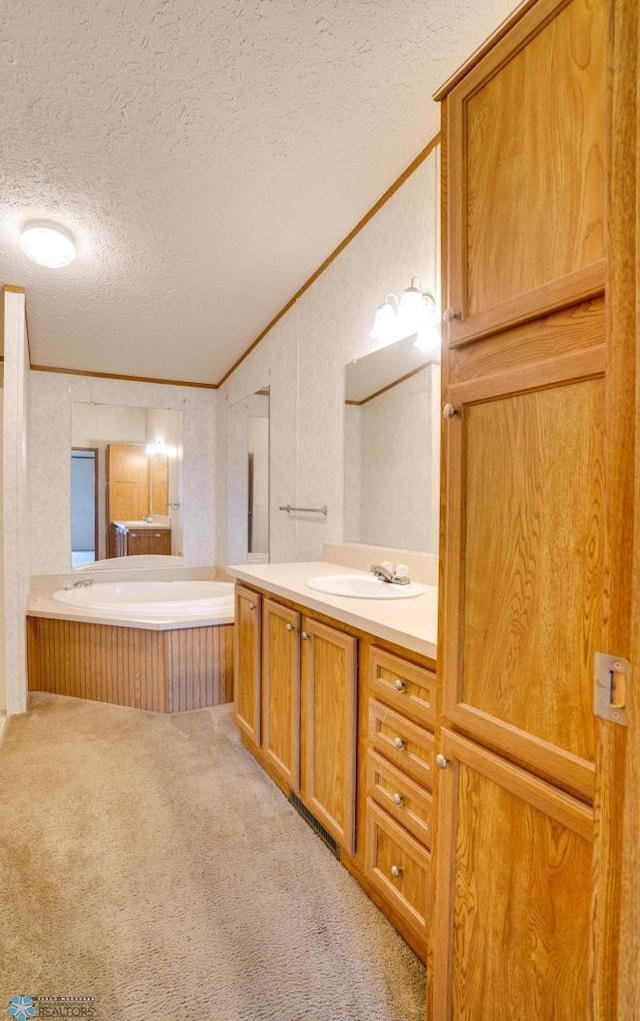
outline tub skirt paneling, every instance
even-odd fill
[[[28,616],[27,621],[29,690],[55,693],[159,712],[174,712],[200,708],[233,701],[233,624],[161,631]]]

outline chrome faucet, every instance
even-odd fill
[[[93,584],[93,579],[83,579],[75,582],[67,581],[64,585],[64,590],[69,591],[79,588],[87,588]]]
[[[370,566],[370,571],[380,580],[392,584],[406,585],[410,583],[410,579],[407,572],[405,565],[395,565],[379,564]]]

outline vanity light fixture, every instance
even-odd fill
[[[76,244],[70,232],[60,225],[43,221],[32,221],[25,226],[20,235],[20,244],[27,257],[37,264],[49,268],[64,268],[74,260],[76,253]]]
[[[410,285],[403,293],[399,301],[394,294],[388,294],[382,304],[378,307],[370,337],[375,340],[387,344],[415,335],[416,339],[416,346],[423,350],[436,352],[440,345],[440,339],[435,323],[435,299],[430,293],[423,291],[419,277],[413,277]]]

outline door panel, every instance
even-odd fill
[[[603,433],[603,380],[589,380],[576,384],[499,399],[465,408],[466,517],[464,638],[461,701],[592,763],[596,752],[592,706],[592,661],[602,630]]]
[[[441,748],[449,762],[440,779],[438,830],[448,837],[438,864],[434,950],[437,996],[434,1000],[434,1017],[490,1021],[529,1021],[533,1018],[582,1019],[589,1017],[589,963],[593,838],[593,818],[591,809],[473,743],[443,729]]]
[[[260,745],[261,724],[261,597],[256,593],[240,585],[236,585],[236,608],[234,634],[235,713],[236,722],[245,735],[256,745]]]
[[[606,64],[607,3],[603,0],[540,1],[465,79],[448,96],[450,210],[450,264],[448,304],[461,316],[449,324],[449,342],[455,345],[600,294],[604,288],[604,239]]]
[[[299,724],[299,614],[269,599],[263,599],[263,665],[262,676],[263,684],[262,699],[263,713],[262,742],[265,755],[287,784],[295,790],[299,788],[299,755],[298,746]]]
[[[310,810],[342,846],[353,854],[355,850],[355,783],[357,732],[356,661],[357,639],[305,616],[302,621],[301,648],[302,708],[304,750],[301,786],[305,802]]]
[[[446,426],[447,457],[454,468],[449,477],[451,518],[448,532],[446,649],[443,676],[444,714],[450,722],[573,792],[591,800],[594,788],[595,728],[592,705],[593,655],[601,646],[603,629],[602,590],[604,526],[604,381],[600,376],[536,389],[554,374],[578,377],[586,368],[582,356],[558,358],[563,367],[573,364],[573,374],[550,361],[543,370],[527,366],[519,383],[527,379],[529,389],[523,393],[503,393],[505,379],[496,378],[449,388],[459,413]]]

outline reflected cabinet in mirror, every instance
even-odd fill
[[[345,541],[434,554],[438,552],[440,365],[429,360],[411,337],[390,345],[347,365],[345,369]]]
[[[182,555],[182,515],[183,415],[181,411],[77,402],[72,408],[71,492],[71,530],[72,568],[79,568],[99,560],[136,555]]]
[[[228,563],[267,563],[269,559],[269,433],[270,391],[265,387],[229,407],[227,433]]]

